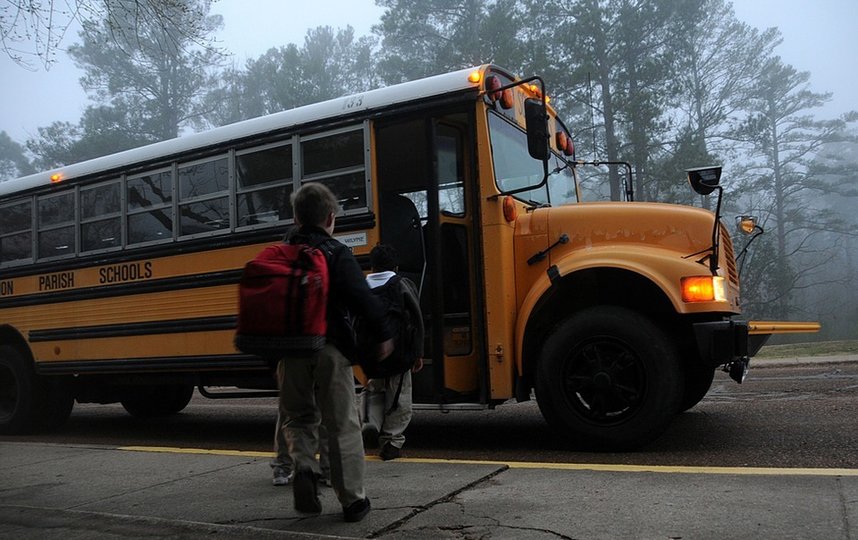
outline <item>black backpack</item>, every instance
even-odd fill
[[[365,320],[358,316],[354,322],[358,349],[358,362],[367,378],[386,378],[402,374],[412,368],[416,359],[416,343],[417,325],[410,310],[406,309],[403,298],[404,294],[402,289],[406,286],[399,275],[395,275],[384,284],[372,289],[383,304],[388,317],[388,322],[394,337],[394,351],[386,359],[379,361],[373,357],[377,344]]]

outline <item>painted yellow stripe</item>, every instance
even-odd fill
[[[116,448],[119,450],[143,452],[186,454],[209,455],[254,457],[267,458],[273,457],[273,452],[244,451],[232,450],[210,449],[166,447],[128,446]]]
[[[830,468],[781,468],[759,467],[712,467],[690,466],[636,465],[534,462],[497,461],[487,460],[462,460],[419,458],[398,458],[396,462],[434,464],[458,464],[506,466],[512,469],[536,469],[609,472],[644,472],[664,474],[710,474],[735,475],[807,476],[839,476],[858,477],[858,469]],[[190,448],[128,446],[117,449],[128,451],[233,456],[268,458],[273,457],[273,452],[241,451],[233,450],[213,450]],[[380,459],[376,456],[367,456],[367,460],[376,461]]]

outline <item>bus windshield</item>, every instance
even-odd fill
[[[543,178],[543,169],[542,162],[534,159],[528,154],[526,134],[521,130],[500,116],[490,113],[489,122],[494,170],[497,187],[502,193],[529,186],[537,186]],[[564,160],[552,153],[549,162],[549,177],[547,186],[517,193],[516,197],[536,205],[550,205],[557,206],[577,202],[576,186],[573,168],[568,166]]]

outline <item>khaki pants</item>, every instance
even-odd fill
[[[363,422],[375,427],[379,434],[379,446],[383,447],[387,442],[401,450],[405,442],[404,433],[409,424],[412,417],[412,377],[410,369],[403,374],[381,379],[370,379],[361,395],[361,408],[363,415]],[[391,411],[400,382],[402,377],[402,384],[397,407]]]
[[[365,498],[364,483],[364,452],[361,431],[355,403],[354,380],[352,368],[348,360],[333,345],[325,345],[324,349],[308,358],[285,358],[281,363],[283,368],[278,370],[280,391],[279,414],[283,421],[284,436],[295,470],[308,468],[319,474],[319,465],[315,457],[317,446],[317,436],[320,417],[328,433],[331,483],[343,508]]]
[[[288,473],[292,472],[293,468],[292,458],[289,455],[288,445],[285,439],[285,432],[282,417],[278,409],[277,419],[275,427],[274,442],[273,448],[275,456],[270,462],[270,466],[274,468],[278,467],[283,469]],[[320,425],[318,435],[318,444],[319,462],[321,471],[323,478],[330,480],[330,469],[328,435],[324,426]],[[277,365],[276,374],[278,385],[282,379],[283,359]]]

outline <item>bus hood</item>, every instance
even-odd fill
[[[516,227],[516,259],[520,276],[518,292],[520,300],[532,293],[531,288],[552,267],[557,267],[549,273],[561,275],[586,268],[601,267],[621,268],[640,273],[660,283],[663,289],[670,292],[678,308],[680,303],[676,294],[680,279],[685,276],[710,274],[708,256],[711,252],[714,216],[712,212],[695,207],[658,203],[596,202],[537,209],[519,218]],[[725,277],[728,284],[729,308],[722,306],[722,311],[737,311],[739,307],[739,283],[732,243],[729,233],[722,223],[720,231],[718,275]],[[689,309],[711,309],[715,306],[701,305]],[[563,234],[569,241],[563,242]]]
[[[692,256],[711,247],[714,216],[712,212],[694,207],[659,203],[597,202],[572,205],[545,209],[547,231],[552,242],[564,232],[568,235],[569,243],[564,246],[571,249],[596,248],[601,246],[644,245],[676,251],[683,255]]]

